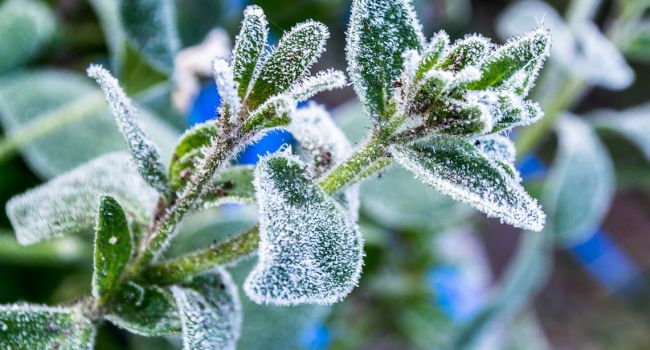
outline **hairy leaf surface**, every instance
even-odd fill
[[[266,58],[252,87],[249,96],[249,104],[252,109],[259,106],[270,97],[283,92],[304,75],[324,50],[326,41],[329,37],[329,33],[326,27],[321,23],[312,21],[306,21],[295,26],[281,38],[277,46]]]
[[[305,176],[302,164],[296,160],[279,156],[272,156],[261,160],[256,169],[254,182],[259,210],[260,230],[259,262],[248,277],[244,286],[247,295],[255,302],[283,305],[310,303],[330,304],[339,300],[349,293],[356,284],[360,274],[363,253],[361,236],[356,226],[338,204]]]
[[[261,60],[264,49],[266,45],[268,33],[268,23],[263,11],[259,6],[251,5],[246,8],[244,12],[244,18],[242,22],[240,31],[237,37],[233,53],[232,62],[234,77],[238,84],[238,91],[240,98],[246,95],[254,74]]]
[[[95,328],[91,321],[82,315],[79,310],[73,308],[59,307],[53,307],[29,304],[0,305],[0,343],[3,349],[36,349],[53,350],[57,349],[74,350],[92,350],[94,346]]]
[[[94,226],[97,214],[97,204],[101,196],[108,194],[119,200],[130,217],[143,223],[148,222],[148,218],[154,207],[158,198],[157,193],[148,187],[141,179],[131,162],[129,155],[125,153],[114,153],[98,158],[23,194],[13,197],[7,204],[7,214],[16,233],[16,237],[21,244],[32,244],[43,240],[68,234],[90,231]]]
[[[109,309],[106,318],[114,324],[131,332],[146,336],[154,336],[169,335],[181,332],[181,324],[175,300],[170,291],[161,287],[149,286],[143,286],[134,282],[128,282],[115,291],[114,298],[115,302]]]
[[[215,350],[235,349],[241,326],[241,306],[236,287],[227,271],[219,269],[195,277],[188,283],[178,286],[172,286],[171,290],[178,306],[183,330],[183,349],[188,350],[198,349]]]
[[[545,216],[536,200],[530,197],[516,179],[474,146],[461,139],[451,139],[437,139],[428,144],[409,146],[392,146],[391,150],[397,162],[410,171],[422,182],[453,198],[467,203],[491,217],[495,217],[514,226],[540,232],[544,225]]]
[[[375,121],[384,113],[388,102],[392,95],[393,83],[399,76],[403,67],[402,53],[408,49],[422,50],[424,40],[420,25],[409,0],[353,0],[352,11],[348,32],[346,48],[349,74],[356,93],[368,112]]]

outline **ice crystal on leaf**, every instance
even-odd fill
[[[514,226],[534,231],[539,231],[543,228],[545,216],[536,200],[530,197],[519,183],[517,179],[473,145],[461,139],[444,139],[440,138],[427,144],[421,144],[410,146],[392,146],[391,150],[397,162],[415,175],[420,181],[453,198],[467,203],[491,217],[495,217]]]
[[[317,73],[316,75],[305,78],[297,84],[291,87],[288,93],[296,102],[302,102],[307,100],[314,96],[318,93],[344,87],[347,83],[345,75],[341,71],[333,70],[328,70],[326,71]]]
[[[237,289],[227,271],[219,269],[194,277],[192,281],[180,286],[172,286],[171,290],[178,306],[183,330],[183,350],[199,349],[234,350],[239,336],[241,324],[241,306]]]
[[[233,76],[233,71],[225,60],[218,58],[213,61],[212,69],[214,77],[219,93],[220,97],[228,115],[232,121],[236,120],[240,108],[241,102],[238,93],[238,88]]]
[[[410,0],[353,0],[352,11],[347,36],[347,52],[348,70],[354,89],[368,112],[376,123],[385,112],[387,105],[393,94],[393,83],[400,76],[403,66],[403,52],[407,49],[421,50],[425,41],[418,21],[413,10]]]
[[[78,309],[67,307],[53,307],[29,304],[16,304],[12,305],[0,305],[0,348],[5,349],[41,349],[92,350],[94,346],[95,328],[91,321],[82,315]]]
[[[62,235],[90,231],[94,226],[97,213],[97,205],[101,196],[108,194],[119,200],[124,207],[129,217],[140,222],[147,222],[159,196],[141,178],[133,165],[129,155],[125,153],[114,153],[100,157],[23,194],[13,197],[7,204],[7,214],[16,233],[16,237],[21,244],[31,244]]]
[[[282,305],[309,303],[329,304],[341,300],[357,284],[361,269],[363,252],[360,232],[341,207],[309,179],[305,178],[303,165],[297,160],[276,155],[262,159],[257,167],[254,181],[259,209],[260,235],[259,260],[257,265],[247,278],[244,287],[248,296],[255,302]]]
[[[266,18],[263,11],[259,6],[251,5],[246,8],[240,31],[237,37],[233,53],[232,64],[235,81],[238,83],[238,92],[240,97],[244,97],[246,94],[251,81],[261,59],[267,40],[268,31]]]
[[[268,98],[281,93],[289,88],[298,80],[305,75],[307,71],[324,50],[326,41],[329,37],[329,32],[323,24],[313,21],[307,21],[293,27],[289,32],[284,34],[277,45],[267,56],[256,77],[248,97],[251,108],[256,108]]]
[[[156,146],[143,132],[137,121],[137,111],[135,107],[119,85],[118,81],[107,71],[99,65],[91,65],[87,72],[90,77],[95,79],[103,91],[114,116],[119,130],[124,137],[130,150],[139,172],[146,182],[161,193],[168,195],[170,190],[167,185],[167,180],[164,166],[160,160],[160,153]]]
[[[296,102],[290,97],[283,95],[279,95],[269,98],[266,102],[250,113],[242,127],[243,132],[256,131],[286,125],[290,122],[291,118],[295,111]]]

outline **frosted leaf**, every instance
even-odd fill
[[[511,140],[505,136],[493,134],[491,135],[480,137],[476,139],[475,143],[480,150],[493,159],[499,160],[508,163],[514,163],[516,152],[515,146]]]
[[[484,60],[489,55],[493,45],[490,40],[478,34],[469,35],[462,39],[456,41],[442,60],[437,66],[437,68],[453,71],[459,71],[469,66],[476,65]]]
[[[119,85],[118,81],[107,71],[102,67],[98,65],[91,65],[87,72],[90,77],[95,79],[104,92],[106,100],[109,105],[114,116],[119,130],[125,139],[140,174],[146,182],[162,194],[169,194],[169,190],[165,173],[165,166],[161,163],[159,152],[155,144],[147,138],[137,121],[137,111],[130,100]]]
[[[254,131],[259,131],[263,129],[272,128],[289,124],[292,116],[295,113],[296,101],[289,97],[284,95],[280,95],[270,98],[255,110],[251,112],[242,126],[242,131],[246,133]]]
[[[113,153],[98,158],[23,194],[13,197],[7,204],[6,210],[19,242],[25,245],[68,234],[91,231],[95,223],[97,212],[97,204],[102,195],[108,194],[120,201],[129,216],[141,223],[147,223],[159,196],[144,183],[133,166],[127,153]]]
[[[231,123],[236,123],[241,104],[241,103],[238,93],[238,87],[233,76],[233,71],[225,60],[218,58],[213,61],[212,68],[213,74],[223,106],[227,109],[227,113],[230,118]]]
[[[560,119],[557,125],[559,147],[545,189],[543,199],[549,214],[549,222],[548,229],[555,234],[558,240],[565,245],[571,246],[587,239],[601,224],[607,212],[615,190],[613,165],[607,151],[589,125],[584,121],[576,117],[567,115]]]
[[[496,94],[496,101],[490,107],[490,112],[494,117],[496,122],[492,131],[497,132],[511,129],[515,127],[532,125],[544,117],[544,113],[538,103],[526,100],[522,100],[520,96],[508,91],[503,91]]]
[[[292,119],[288,129],[300,144],[299,152],[309,165],[310,173],[317,177],[325,173],[335,165],[345,160],[352,150],[352,146],[345,135],[334,122],[332,118],[324,108],[314,103],[310,103],[307,107],[299,109]],[[359,201],[359,186],[351,186],[334,197],[346,209],[351,219],[356,222],[358,217]]]
[[[108,306],[108,314],[104,317],[112,323],[133,333],[146,336],[156,336],[176,334],[181,332],[181,324],[175,300],[172,294],[169,290],[160,287],[152,286],[143,286],[134,282],[129,281],[119,287],[115,292],[113,298],[114,302]]]
[[[326,71],[317,73],[316,75],[305,78],[301,81],[291,87],[287,94],[297,102],[303,102],[313,97],[318,93],[344,87],[347,83],[344,73],[340,71],[330,69]]]
[[[363,242],[357,227],[338,204],[311,181],[304,177],[303,165],[296,160],[279,156],[271,156],[261,160],[256,169],[254,182],[259,210],[260,231],[259,262],[247,278],[244,287],[247,294],[254,302],[281,305],[311,303],[330,304],[340,300],[357,284],[361,270],[363,251]]]
[[[218,176],[212,179],[209,185],[208,191],[201,196],[201,203],[204,208],[207,208],[229,203],[248,204],[253,204],[255,200],[255,191],[253,187],[253,167],[249,166],[231,166],[219,172]]]
[[[513,91],[517,91],[519,95],[526,96],[531,88],[539,73],[545,59],[549,56],[550,48],[550,34],[548,30],[543,28],[538,29],[525,34],[520,37],[516,37],[509,40],[505,45],[501,46],[491,54],[487,60],[481,64],[481,79],[472,83],[468,84],[468,88],[476,90],[483,90],[489,87],[493,87]],[[518,73],[523,73],[524,76],[517,77],[514,81],[519,83],[512,87],[512,82],[508,80]]]
[[[499,218],[504,222],[514,226],[534,231],[539,231],[543,228],[545,216],[536,200],[530,197],[515,178],[474,146],[461,139],[451,138],[447,139],[439,138],[426,145],[422,144],[413,146],[391,146],[390,150],[398,163],[414,174],[417,179],[439,191],[456,199],[467,203],[491,217]]]
[[[351,145],[341,130],[336,126],[328,112],[322,107],[312,103],[308,107],[299,109],[295,114],[290,123],[288,129],[300,143],[300,148],[311,165],[315,174],[320,174],[329,169],[334,165],[344,160],[351,153]]]
[[[182,189],[190,178],[195,167],[204,156],[202,149],[209,146],[214,141],[218,134],[218,129],[215,121],[207,121],[207,122],[196,125],[184,133],[180,138],[177,144],[169,166],[169,177],[170,185],[174,190],[178,191]]]
[[[70,350],[93,350],[96,330],[91,321],[81,314],[78,309],[65,307],[51,307],[42,305],[26,304],[0,305],[0,343],[3,349],[38,349],[51,350],[55,349]]]
[[[619,90],[627,87],[634,81],[634,72],[628,65],[622,55],[612,42],[591,22],[578,22],[571,26],[567,25],[554,8],[543,2],[532,0],[527,0],[515,3],[503,12],[498,23],[497,29],[502,37],[509,37],[532,29],[541,22],[548,28],[552,36],[551,59],[560,64],[566,73],[577,76],[594,85],[599,85],[612,90]]]
[[[39,2],[29,1],[11,0],[3,2],[0,8],[0,36],[2,39],[0,42],[0,73],[3,73],[29,61],[40,51],[42,47],[52,39],[56,30],[56,18],[54,14],[46,5]]]
[[[126,149],[125,142],[116,127],[113,117],[105,106],[104,98],[94,82],[86,77],[68,71],[39,69],[31,71],[20,72],[0,77],[0,121],[6,136],[21,138],[25,132],[31,133],[37,129],[43,132],[21,147],[21,152],[26,162],[36,174],[46,179],[54,177],[105,154]],[[145,130],[160,147],[163,152],[170,151],[177,137],[176,131],[170,125],[143,109],[140,118]]]
[[[570,69],[576,66],[578,74],[584,76],[586,80],[594,84],[613,90],[621,90],[627,88],[633,83],[635,76],[633,69],[628,65],[624,57],[616,47],[598,28],[595,24],[589,22],[577,25],[575,29],[576,44],[579,48],[577,55],[582,54],[581,61],[575,61],[571,62]]]
[[[119,282],[121,276],[130,259],[133,246],[132,238],[129,227],[126,215],[118,202],[113,198],[109,196],[104,196],[100,200],[94,245],[94,266],[92,280],[92,295],[102,303],[108,300]]]
[[[171,290],[178,306],[182,325],[183,350],[204,349],[208,350],[235,349],[240,332],[242,311],[237,289],[228,272],[222,269],[217,270],[194,277],[192,281],[180,286],[172,286]]]
[[[448,34],[444,31],[440,31],[432,38],[430,43],[426,49],[422,54],[422,58],[416,73],[416,77],[419,79],[428,71],[432,69],[440,60],[445,53],[448,48],[450,41]]]
[[[268,23],[263,11],[259,6],[251,5],[245,9],[240,31],[237,37],[233,53],[232,64],[233,68],[234,78],[238,83],[238,92],[240,97],[245,97],[254,74],[261,60],[263,51],[267,41],[268,29]]]
[[[173,0],[120,0],[120,16],[129,41],[153,67],[165,73],[172,73],[174,64],[174,57],[180,46],[176,24],[175,5]]]
[[[645,104],[640,106],[634,107],[620,112],[610,111],[606,111],[594,113],[596,116],[595,125],[599,128],[618,133],[637,146],[650,162],[650,136],[650,104]]]
[[[420,25],[413,10],[410,0],[354,0],[347,36],[347,42],[346,49],[349,75],[356,93],[368,113],[376,123],[385,112],[387,105],[393,94],[393,82],[400,77],[403,66],[403,52],[408,49],[421,50],[425,42]]]
[[[259,106],[270,97],[283,92],[290,87],[303,76],[324,50],[326,41],[330,37],[326,26],[321,23],[312,21],[306,21],[295,26],[287,33],[283,35],[278,44],[268,55],[251,89],[248,100],[251,109]]]

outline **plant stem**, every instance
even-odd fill
[[[255,226],[240,235],[220,244],[215,244],[206,249],[162,263],[150,266],[146,273],[146,278],[151,281],[164,284],[177,282],[189,276],[196,275],[217,265],[223,265],[237,260],[252,253],[258,248],[259,238],[259,228]]]
[[[137,274],[158,257],[173,237],[173,233],[177,225],[191,209],[193,209],[197,200],[203,192],[206,184],[232,154],[234,146],[240,143],[241,138],[237,129],[231,133],[227,125],[227,116],[223,116],[216,121],[220,124],[220,132],[218,138],[213,142],[211,150],[206,156],[200,168],[194,173],[185,189],[176,202],[165,213],[161,219],[155,222],[150,234],[141,242],[140,251],[132,265],[132,274]]]
[[[198,251],[176,259],[150,266],[146,272],[146,278],[156,283],[171,283],[176,282],[210,269],[217,265],[227,264],[253,252],[257,249],[259,241],[259,227],[255,226],[242,234],[228,241],[218,245],[214,245],[207,249]],[[390,159],[385,157],[385,146],[382,138],[373,137],[366,144],[351,155],[348,159],[331,170],[320,182],[321,187],[327,194],[333,194],[344,188],[360,181],[391,163]]]

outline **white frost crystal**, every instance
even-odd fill
[[[287,305],[309,303],[330,304],[340,300],[357,284],[360,275],[363,255],[362,240],[359,230],[340,206],[309,179],[305,177],[302,163],[294,159],[276,155],[262,159],[256,169],[254,182],[259,210],[260,234],[259,262],[247,278],[243,288],[254,302],[281,305]]]
[[[183,349],[188,350],[200,349],[207,350],[234,350],[240,333],[242,311],[237,289],[230,276],[225,270],[220,268],[198,276],[185,286],[172,286],[171,290],[178,306],[182,327]]]
[[[163,194],[169,194],[170,190],[167,185],[167,180],[165,168],[160,159],[160,153],[155,144],[149,140],[142,130],[137,121],[137,111],[135,107],[119,85],[118,81],[106,70],[102,67],[98,65],[92,65],[87,69],[88,76],[95,79],[103,91],[114,116],[119,130],[126,140],[139,172],[148,184]]]
[[[118,199],[130,216],[142,222],[148,222],[148,216],[154,208],[158,195],[139,176],[128,154],[120,152],[110,154],[100,157],[23,194],[13,197],[7,204],[6,211],[14,229],[19,243],[26,245],[67,234],[89,231],[94,227],[97,211],[97,204],[102,195],[108,194]]]
[[[290,88],[288,95],[298,102],[303,102],[313,97],[318,93],[344,87],[347,83],[345,75],[341,71],[333,70],[329,70],[317,73],[316,75],[305,78],[301,81]]]
[[[534,231],[539,231],[544,227],[545,216],[536,200],[530,197],[519,183],[518,179],[474,146],[460,139],[438,139],[428,144],[409,147],[405,146],[392,146],[390,149],[397,162],[416,176],[420,181],[453,198],[467,203],[491,217],[496,217],[509,224],[518,227]]]
[[[212,67],[214,79],[216,83],[221,100],[222,99],[224,107],[227,108],[228,113],[232,122],[236,121],[240,109],[241,103],[238,93],[238,87],[236,82],[234,81],[233,72],[231,68],[226,61],[220,58],[214,60]]]
[[[94,346],[95,335],[96,331],[91,321],[82,315],[78,309],[65,307],[51,307],[42,305],[24,304],[14,304],[12,305],[0,305],[0,348],[5,349],[54,349],[77,350],[92,350]]]
[[[241,97],[245,96],[247,92],[252,78],[262,59],[262,55],[267,42],[268,30],[268,23],[263,11],[259,6],[251,5],[245,9],[240,32],[237,37],[233,54],[232,62],[234,77],[239,84],[238,90]]]

